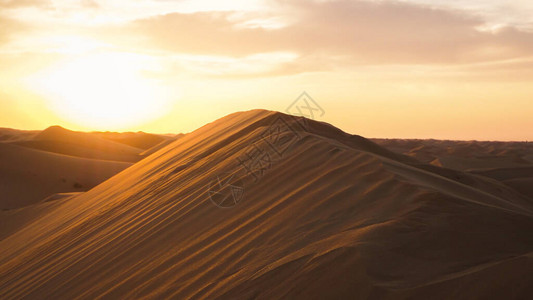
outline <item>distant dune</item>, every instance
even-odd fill
[[[165,141],[174,139],[173,137],[165,135],[160,135],[152,134],[141,132],[128,132],[124,133],[110,132],[92,132],[91,134],[110,140],[137,148],[145,150],[149,149]]]
[[[12,209],[43,201],[43,198],[52,199],[63,198],[58,195],[75,191],[85,191],[93,187],[145,157],[141,152],[147,151],[158,145],[168,144],[176,138],[171,136],[150,134],[139,132],[118,133],[112,132],[77,132],[65,129],[59,126],[53,126],[43,131],[29,131],[4,128],[0,128],[0,148],[10,154],[0,158],[0,165],[4,168],[0,169],[0,177],[5,179],[1,185],[0,209]],[[13,164],[9,159],[10,155],[20,152],[16,160],[21,165]],[[39,151],[26,151],[31,149]]]
[[[139,154],[145,157],[150,155],[158,151],[163,148],[172,143],[183,136],[183,134],[179,134],[173,137],[170,137],[164,140],[148,149]]]
[[[0,128],[0,142],[13,142],[29,140],[33,139],[40,131],[32,131],[20,130],[8,128]]]
[[[420,161],[440,167],[465,171],[474,174],[497,180],[498,184],[503,184],[525,195],[533,198],[533,143],[527,142],[501,142],[479,141],[455,141],[421,140],[379,139],[374,139],[375,142],[391,150],[413,157]]]
[[[374,142],[390,150],[410,156],[422,162],[453,169],[465,171],[485,169],[533,166],[533,143],[523,142],[501,142],[479,141],[453,141],[431,140],[412,140],[390,139],[373,139]]]
[[[0,143],[0,209],[10,209],[22,207],[42,201],[46,197],[59,192],[65,192],[86,191],[102,182],[131,165],[130,163],[106,161],[80,158],[40,151],[9,144]]]
[[[182,137],[89,191],[65,200],[48,202],[15,211],[0,231],[0,299],[172,298],[177,299],[317,299],[526,299],[533,294],[533,200],[494,178],[430,165],[431,151],[423,162],[415,155],[402,155],[389,144],[387,149],[359,136],[346,134],[330,125],[263,110],[256,110],[227,116]],[[26,215],[32,216],[24,223],[15,221]]]
[[[45,151],[86,158],[105,160],[131,162],[136,162],[142,158],[138,154],[144,150],[106,139],[90,133],[71,131],[58,126],[52,126],[36,135],[33,139],[15,143],[18,145]]]

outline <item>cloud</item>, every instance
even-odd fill
[[[270,44],[264,42],[274,37],[265,30],[258,28],[236,28],[238,24],[229,20],[231,13],[227,12],[201,12],[192,14],[174,13],[136,21],[130,26],[129,30],[143,35],[147,38],[149,43],[159,48],[180,53],[224,55],[233,56],[242,56],[259,53],[275,51],[283,51],[283,46],[278,43]]]
[[[319,72],[343,69],[354,70],[361,66],[386,65],[415,65],[458,66],[521,59],[533,56],[533,33],[513,27],[491,27],[483,17],[456,10],[432,7],[419,3],[383,1],[323,0],[319,1],[289,0],[269,0],[268,9],[256,11],[207,11],[191,13],[176,12],[128,21],[121,19],[115,22],[99,24],[101,20],[113,19],[102,1],[85,0],[48,13],[52,17],[61,16],[62,23],[43,23],[42,29],[31,29],[34,35],[65,31],[100,41],[113,51],[138,52],[159,57],[164,61],[171,62],[168,68],[175,71],[184,70],[215,77],[236,78],[291,75],[309,72]],[[22,20],[1,19],[0,43],[8,41],[23,28]],[[177,63],[171,57],[200,56],[213,58],[206,67],[200,60],[184,60]],[[290,53],[290,59],[278,59],[275,53]],[[79,12],[70,24],[67,17],[71,11]],[[19,4],[29,5],[38,1],[25,0]],[[1,5],[16,5],[11,1],[3,1]],[[262,55],[268,58],[258,60]]]
[[[100,5],[94,0],[82,0],[81,2],[81,6],[85,8],[93,9],[100,8]]]
[[[297,0],[276,3],[293,19],[285,26],[277,28],[246,27],[229,12],[204,12],[189,14],[175,13],[134,21],[125,30],[131,34],[139,35],[145,39],[144,47],[179,53],[241,57],[261,53],[286,51],[300,54],[304,56],[323,54],[346,57],[353,64],[434,64],[467,63],[507,59],[531,55],[533,51],[533,34],[509,27],[505,27],[495,31],[481,31],[477,29],[485,24],[484,20],[461,12],[430,8],[426,6],[393,2],[375,2],[339,0],[318,2]]]
[[[311,72],[320,72],[332,70],[329,59],[322,57],[315,56],[305,57],[298,57],[290,53],[266,53],[237,58],[225,57],[188,55],[176,57],[165,57],[161,58],[160,64],[165,66],[163,69],[146,71],[145,75],[162,79],[176,77],[186,78],[191,79],[191,73],[199,75],[203,78],[224,79],[245,79],[294,75]]]
[[[533,75],[533,57],[528,58],[489,63],[473,64],[462,68],[464,74],[476,74],[479,80],[498,82],[506,81],[507,82],[514,81],[531,82]]]
[[[507,0],[430,0],[399,0],[397,1],[425,5],[430,5],[433,7],[439,7],[445,9],[452,9],[465,11],[474,14],[482,16],[489,24],[506,25],[510,25],[522,28],[527,30],[532,28],[533,23],[530,16],[533,14],[533,2],[529,0],[515,0],[511,1]]]
[[[20,32],[23,31],[28,28],[28,26],[22,23],[17,21],[10,18],[0,16],[0,45],[2,45],[8,42],[15,34]]]
[[[51,2],[47,0],[0,0],[0,8],[15,8],[30,7],[35,6],[40,7],[44,7],[48,6],[52,3]]]

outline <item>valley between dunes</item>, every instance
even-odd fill
[[[255,110],[232,114],[173,140],[150,138],[150,143],[108,144],[103,149],[64,148],[63,155],[86,156],[124,169],[86,192],[66,195],[0,212],[0,299],[115,299],[119,298],[238,299],[525,299],[533,295],[533,202],[527,182],[532,178],[527,154],[505,165],[499,160],[481,169],[480,157],[468,168],[448,150],[445,161],[439,152],[427,145],[408,145],[386,140],[370,140],[346,133],[328,124],[263,110]],[[41,151],[51,143],[37,143],[34,138],[32,150],[26,147],[23,151]],[[9,155],[9,148],[21,146],[0,147],[0,155]],[[246,158],[256,159],[251,172]],[[519,173],[500,168],[505,167],[521,169]],[[279,148],[264,154],[275,145]]]

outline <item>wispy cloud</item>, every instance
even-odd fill
[[[47,7],[51,4],[51,0],[0,0],[0,7],[3,8],[13,8],[32,7]]]
[[[7,17],[0,16],[0,45],[7,43],[10,39],[27,30],[30,26],[21,22],[15,20]]]
[[[320,2],[293,0],[276,3],[278,15],[271,13],[262,16],[255,13],[239,14],[235,18],[235,12],[172,13],[136,20],[123,26],[115,27],[109,37],[127,48],[136,48],[141,51],[159,51],[160,53],[198,55],[247,60],[251,55],[285,52],[296,54],[294,60],[273,66],[265,74],[279,74],[325,69],[324,64],[328,67],[343,66],[397,64],[439,64],[456,65],[517,59],[533,55],[533,33],[507,26],[490,31],[479,30],[486,22],[483,18],[460,12],[407,3],[352,1],[341,0]],[[259,26],[242,26],[257,19],[275,18],[286,21],[278,26],[263,27]],[[321,57],[314,63],[310,60]]]

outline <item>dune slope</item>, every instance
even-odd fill
[[[492,188],[489,180],[460,172],[449,174],[431,171],[436,167],[420,168],[411,158],[392,153],[361,137],[348,135],[326,124],[298,119],[273,112],[257,110],[230,115],[186,135],[90,191],[60,203],[36,220],[0,241],[0,299],[33,298],[73,299],[78,298],[203,298],[248,299],[297,298],[418,299],[483,298],[503,294],[517,299],[532,294],[533,206],[530,199],[505,187]],[[465,178],[453,179],[458,174],[464,174]]]
[[[85,191],[97,185],[130,166],[130,163],[97,160],[74,157],[30,149],[9,144],[0,143],[0,209],[13,209],[36,203],[53,194],[61,192]]]
[[[502,142],[480,141],[460,141],[438,140],[413,140],[391,139],[373,139],[374,142],[395,152],[404,154],[417,159],[422,162],[453,169],[464,171],[471,170],[479,170],[499,168],[516,168],[533,166],[533,144],[526,142]]]
[[[173,137],[169,137],[165,140],[144,151],[140,153],[141,156],[146,157],[158,151],[163,148],[172,143],[183,136],[183,134],[179,134]]]
[[[171,138],[170,136],[162,135],[152,134],[141,132],[125,132],[121,133],[117,132],[91,132],[90,134],[109,140],[128,145],[137,148],[144,150],[150,149],[150,148]]]
[[[13,142],[30,140],[34,138],[40,131],[19,130],[15,129],[7,128],[0,128],[0,142]]]
[[[143,150],[125,144],[102,138],[94,134],[82,132],[77,132],[65,129],[59,126],[52,126],[36,135],[34,139],[16,142],[17,145],[40,150],[50,152],[85,158],[105,160],[129,162],[136,162],[142,158],[139,154]]]

